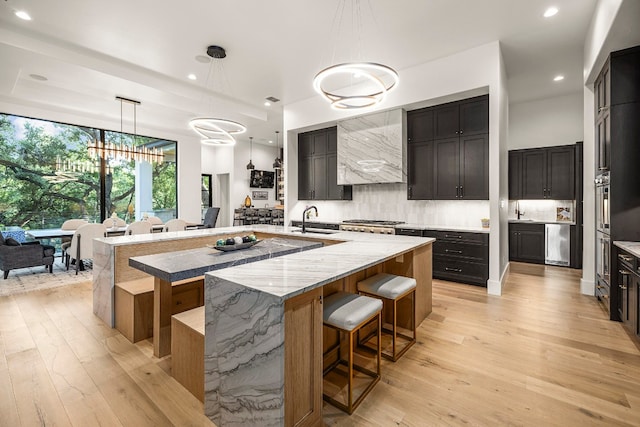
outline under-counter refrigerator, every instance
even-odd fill
[[[569,266],[570,262],[570,224],[545,224],[545,264],[564,266]]]

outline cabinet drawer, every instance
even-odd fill
[[[180,285],[173,288],[172,297],[172,314],[175,314],[189,310],[203,305],[204,303],[203,285],[202,281]]]
[[[423,236],[423,230],[419,229],[415,229],[399,228],[400,229],[396,229],[395,234],[398,235],[416,236],[420,237]]]
[[[435,255],[433,266],[433,277],[437,279],[449,280],[463,283],[474,284],[482,286],[486,286],[486,281],[488,278],[488,264],[484,263],[467,262],[437,255]]]
[[[486,233],[472,233],[468,232],[448,231],[425,230],[422,236],[435,238],[438,240],[444,240],[462,242],[470,242],[479,244],[488,245],[488,239],[489,235]]]
[[[462,243],[447,241],[439,241],[437,239],[433,247],[433,251],[434,255],[442,255],[456,257],[471,258],[480,262],[486,262],[488,259],[488,247],[480,244]]]

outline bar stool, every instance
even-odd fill
[[[383,301],[386,308],[391,307],[391,330],[382,328],[383,333],[392,335],[392,353],[382,351],[382,356],[395,362],[399,358],[416,342],[415,307],[415,298],[416,280],[412,278],[384,273],[380,273],[357,283],[358,292],[363,295],[379,298]],[[413,336],[409,336],[398,332],[397,317],[397,308],[398,302],[404,298],[410,296],[412,300],[410,328]],[[398,350],[397,347],[398,336],[408,341],[402,349]]]
[[[325,356],[337,349],[337,360],[330,365],[323,373],[323,379],[333,371],[344,377],[344,372],[340,373],[339,365],[347,366],[347,393],[346,404],[325,393],[323,388],[323,399],[351,415],[366,396],[380,379],[380,364],[381,360],[380,351],[381,312],[383,304],[379,299],[372,298],[365,296],[340,291],[325,298],[323,302],[323,321],[324,325],[337,331],[338,340],[336,345],[326,351]],[[373,322],[377,323],[378,344],[376,354],[376,372],[354,363],[354,336],[363,327]],[[355,400],[353,396],[354,386],[354,370],[362,373],[371,378],[370,382]],[[342,360],[341,351],[341,333],[348,335],[348,361]]]

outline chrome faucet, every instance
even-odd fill
[[[318,211],[316,207],[317,206],[310,206],[306,208],[305,208],[302,215],[302,233],[305,233],[306,231],[306,225],[305,221],[308,210],[309,212],[312,208],[315,212],[316,217],[318,215]]]

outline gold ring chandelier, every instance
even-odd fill
[[[201,142],[203,144],[220,146],[223,145],[234,145],[236,141],[235,140],[234,135],[242,134],[247,130],[245,126],[239,123],[224,119],[212,118],[197,118],[190,120],[189,124],[192,129],[202,137]]]

